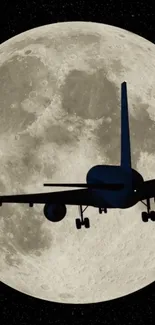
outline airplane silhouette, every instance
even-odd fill
[[[35,204],[44,204],[44,208],[43,211],[46,218],[50,221],[55,222],[59,222],[65,217],[67,212],[66,205],[75,205],[79,206],[80,218],[76,218],[76,228],[80,229],[83,224],[88,229],[90,226],[89,218],[83,218],[83,214],[89,205],[98,208],[100,215],[103,211],[107,214],[107,209],[116,209],[114,208],[124,209],[129,208],[135,205],[139,202],[141,202],[147,207],[147,212],[142,212],[142,221],[147,222],[149,218],[153,221],[155,221],[155,211],[150,211],[150,198],[154,198],[155,202],[155,179],[144,181],[142,175],[131,166],[131,160],[130,137],[128,111],[127,86],[125,80],[121,85],[121,158],[120,165],[97,165],[92,167],[88,172],[86,178],[86,183],[63,184],[51,183],[43,185],[46,186],[76,187],[82,189],[54,192],[30,194],[12,195],[0,196],[0,207],[4,202],[11,203],[28,203],[31,208]],[[83,211],[82,206],[86,206]]]

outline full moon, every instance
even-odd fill
[[[87,172],[93,165],[104,164],[120,164],[120,88],[123,81],[127,81],[133,168],[137,169],[143,176],[145,180],[155,177],[155,45],[147,40],[126,30],[103,24],[88,22],[67,22],[48,25],[33,29],[16,36],[0,45],[0,195],[22,194],[47,192],[42,184],[49,182],[85,182]],[[154,222],[142,223],[141,212],[147,209],[140,201],[136,206],[125,210],[109,210],[107,214],[99,214],[98,208],[88,207],[83,216],[90,218],[90,229],[76,230],[75,218],[79,217],[78,207],[68,205],[66,217],[60,222],[54,223],[47,220],[43,213],[43,205],[36,205],[32,208],[25,204],[4,204],[0,209],[0,280],[9,286],[28,295],[50,301],[65,303],[94,303],[121,297],[141,289],[155,280],[155,226]],[[49,188],[49,192],[61,190],[65,188]]]

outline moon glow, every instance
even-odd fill
[[[116,27],[90,22],[67,22],[38,27],[16,36],[0,45],[0,195],[44,192],[43,182],[85,182],[87,172],[95,164],[120,164],[120,86],[122,81],[127,81],[131,139],[132,161],[133,167],[139,171],[145,179],[154,178],[155,140],[155,59],[155,45],[139,36]],[[67,207],[67,216],[59,223],[52,223],[43,216],[43,205],[35,205],[31,209],[27,205],[13,204],[4,204],[0,210],[0,280],[11,287],[31,296],[51,301],[66,303],[92,303],[114,299],[141,289],[155,280],[155,255],[154,251],[155,227],[153,223],[144,224],[141,220],[141,211],[146,209],[141,202],[134,207],[126,210],[109,210],[107,214],[100,215],[97,209],[90,207],[84,212],[85,217],[90,217],[90,229],[76,230],[75,219],[78,215],[78,207]]]

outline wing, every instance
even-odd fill
[[[43,184],[44,186],[53,187],[51,186],[60,187],[77,187],[95,189],[96,189],[114,190],[115,191],[120,190],[125,187],[123,183],[104,183],[102,182],[101,184],[97,183],[98,184],[92,183],[93,184],[87,183],[56,183],[47,183]]]
[[[62,191],[54,192],[42,193],[32,194],[28,194],[12,195],[0,196],[0,206],[4,203],[26,203],[30,205],[31,207],[34,204],[57,203],[63,203],[67,205],[92,205],[93,196],[92,192],[88,189],[78,189],[76,190]]]

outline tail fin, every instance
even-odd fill
[[[127,90],[127,86],[126,82],[123,82],[121,85],[121,167],[126,170],[131,171],[131,158],[130,139],[129,120],[128,115],[128,107]]]

